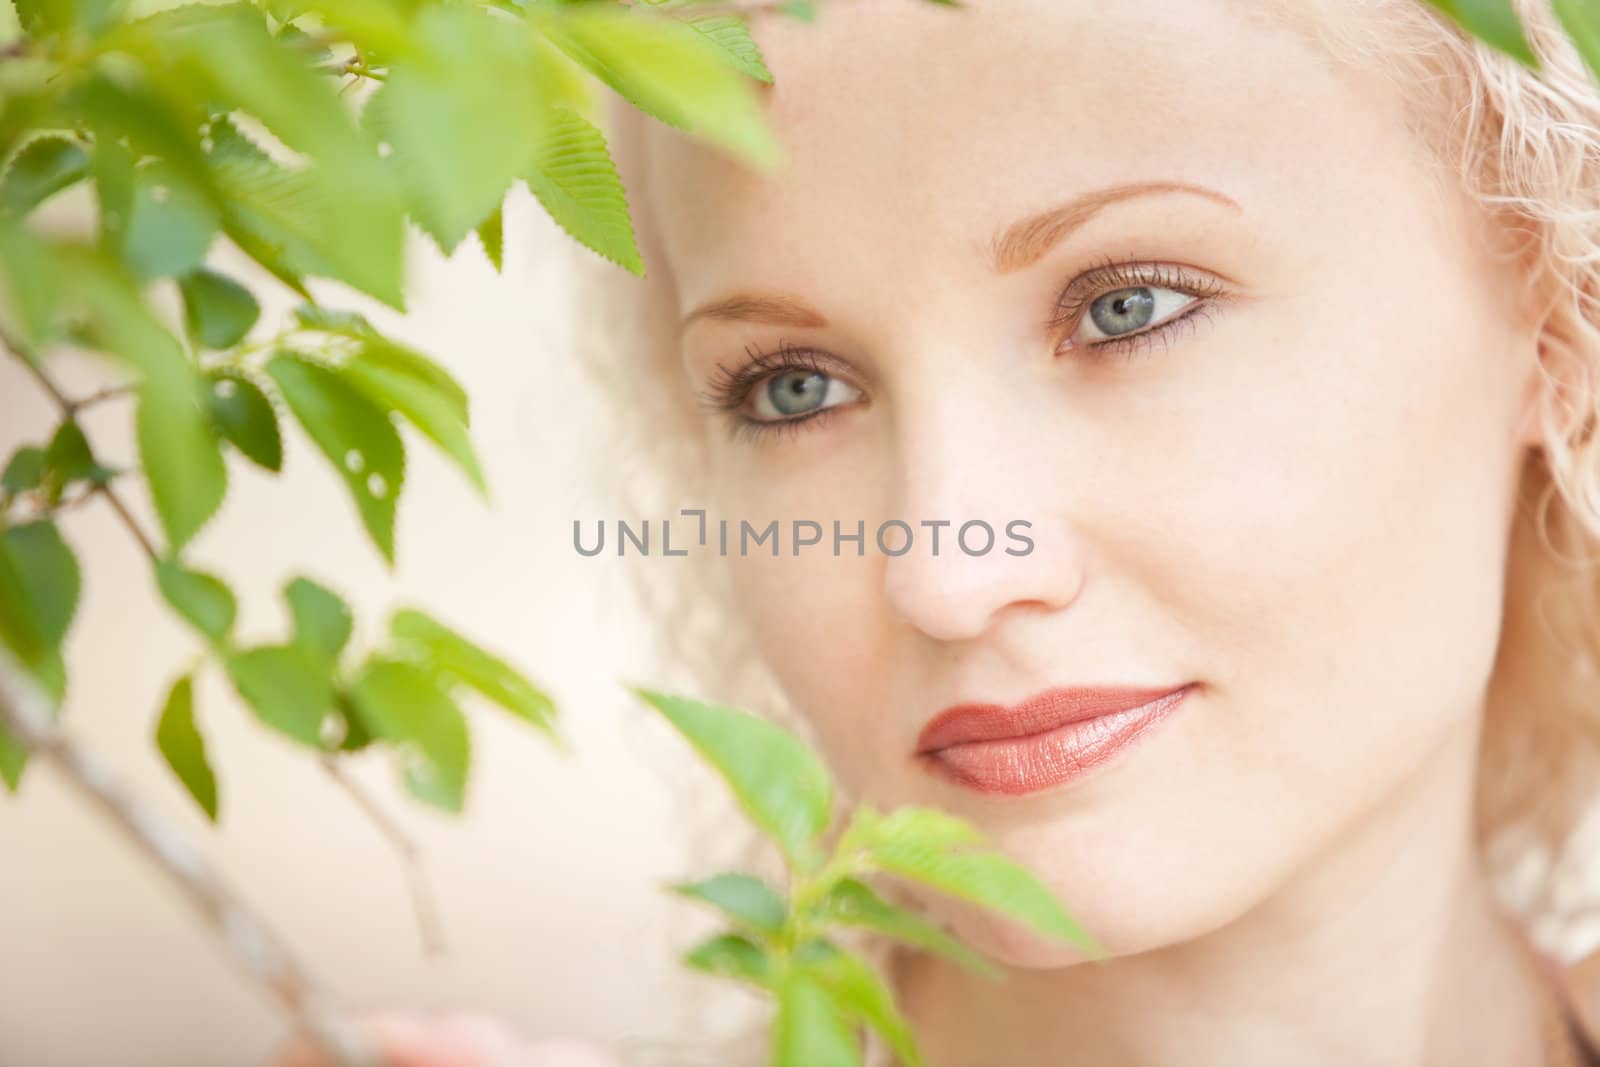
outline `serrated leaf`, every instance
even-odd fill
[[[13,158],[0,181],[0,211],[19,218],[25,216],[46,199],[86,177],[89,169],[89,154],[78,142],[65,136],[45,135],[33,139]]]
[[[241,342],[259,318],[260,306],[248,289],[224,275],[206,268],[199,268],[179,278],[179,287],[184,301],[185,319],[190,335],[203,347],[213,349],[227,349]]]
[[[813,868],[820,859],[816,844],[830,817],[832,784],[822,763],[800,740],[766,720],[745,711],[630,686],[635,695],[660,711],[729,785],[743,811],[774,840],[795,866],[803,871]]]
[[[457,465],[480,492],[487,493],[487,487],[460,408],[456,404],[459,386],[452,391],[439,388],[435,376],[416,373],[387,357],[393,346],[369,342],[341,366],[343,375],[379,407],[397,412],[438,446]]]
[[[393,615],[390,625],[392,638],[413,646],[421,660],[452,683],[464,685],[554,737],[555,707],[551,698],[503,660],[483,649],[453,629],[416,609],[401,609]]]
[[[869,929],[899,941],[942,956],[986,978],[997,979],[1004,974],[998,967],[937,926],[912,912],[889,903],[865,883],[853,878],[846,878],[835,884],[816,906],[815,913],[821,919],[849,926]]]
[[[45,450],[36,446],[21,446],[13,453],[0,477],[0,490],[13,495],[34,490],[40,486],[45,469]]]
[[[808,943],[797,951],[793,966],[801,973],[816,980],[827,992],[834,1005],[847,1017],[869,1026],[883,1037],[904,1067],[921,1067],[922,1059],[911,1029],[895,1005],[893,997],[881,978],[860,958],[826,942]]]
[[[162,559],[155,566],[158,589],[176,612],[213,643],[223,643],[230,632],[237,614],[237,604],[234,595],[227,585],[213,575],[191,570],[172,559]]]
[[[690,968],[712,975],[735,979],[765,988],[771,982],[771,963],[762,947],[744,936],[735,934],[722,934],[703,941],[684,954],[683,963]]]
[[[295,355],[280,354],[267,363],[266,370],[276,383],[297,420],[345,481],[368,533],[388,563],[394,562],[393,530],[397,498],[403,485],[404,449],[398,434],[385,413],[335,371]]]
[[[301,327],[356,339],[376,338],[380,336],[365,316],[358,312],[330,308],[308,303],[297,306],[294,313],[297,321]]]
[[[186,675],[173,685],[166,701],[155,732],[156,745],[170,768],[213,823],[218,819],[217,782],[207,756],[204,739],[199,732],[194,719],[192,678]]]
[[[226,493],[226,470],[208,408],[209,391],[198,377],[187,374],[173,382],[148,377],[139,390],[136,425],[139,453],[156,510],[172,552],[180,550],[216,512]]]
[[[259,386],[240,371],[217,370],[208,373],[208,397],[210,413],[216,431],[242,454],[262,468],[275,472],[280,471],[282,463],[282,444],[276,409]]]
[[[371,101],[362,119],[392,150],[389,158],[406,190],[413,217],[447,254],[498,206],[515,177],[526,168],[530,147],[539,141],[541,118],[529,38],[517,25],[482,9],[442,5],[423,8],[416,21],[417,40],[427,42],[427,54],[395,60],[384,84]]]
[[[554,44],[644,112],[726,150],[763,170],[772,170],[783,162],[783,153],[766,122],[752,81],[728,65],[722,52],[692,28],[670,16],[644,8],[630,10],[599,5],[578,5],[558,9],[552,17],[530,18]]]
[[[411,348],[374,333],[363,337],[354,333],[344,334],[361,341],[356,358],[362,362],[402,376],[417,379],[448,404],[452,415],[464,426],[470,425],[469,399],[464,389],[454,377],[439,364]]]
[[[551,110],[549,134],[526,177],[530,189],[554,221],[585,246],[639,276],[645,272],[635,238],[624,189],[601,130],[581,116],[563,107]]]
[[[1600,6],[1592,0],[1553,0],[1553,7],[1562,26],[1577,48],[1595,79],[1600,83]]]
[[[59,649],[75,613],[80,591],[80,569],[74,554],[62,538],[54,522],[48,519],[40,519],[8,528],[0,534],[0,540],[14,567],[22,588],[22,605],[35,631],[50,648]]]
[[[285,586],[284,595],[290,610],[295,643],[330,660],[337,658],[351,636],[354,622],[348,605],[329,589],[307,578],[297,577]]]
[[[498,207],[475,229],[486,256],[497,273],[503,271],[503,210]]]
[[[862,1053],[854,1029],[826,989],[814,978],[802,972],[792,970],[784,975],[778,988],[778,1006],[771,1033],[771,1067],[862,1067]]]
[[[296,644],[259,647],[228,655],[224,661],[227,672],[236,689],[261,721],[300,743],[316,748],[322,748],[322,724],[333,703],[334,694],[328,665]]]
[[[783,928],[787,912],[783,899],[761,879],[745,873],[723,873],[698,881],[675,884],[669,887],[680,895],[709,904],[737,922],[765,933],[776,934]]]
[[[464,796],[470,765],[469,738],[465,720],[455,702],[435,685],[430,675],[413,664],[375,657],[369,660],[350,688],[350,696],[363,722],[373,734],[411,753],[414,761],[404,768],[406,786],[417,798],[447,811],[460,812],[464,805]]]
[[[773,78],[744,18],[735,15],[693,14],[692,0],[644,0],[648,4],[676,15],[676,9],[689,8],[677,16],[716,47],[733,68],[761,82],[772,83]]]
[[[1517,13],[1510,0],[1428,0],[1435,6],[1483,41],[1532,68],[1537,68],[1539,64],[1527,40]]]
[[[136,275],[146,279],[182,275],[199,266],[203,261],[220,224],[220,218],[207,197],[174,169],[160,164],[151,164],[136,168],[130,214],[122,239],[122,257]]]

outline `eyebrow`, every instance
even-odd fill
[[[1008,274],[1027,268],[1107,206],[1136,197],[1180,192],[1204,197],[1238,211],[1242,210],[1236,201],[1222,193],[1202,185],[1177,181],[1146,181],[1121,184],[1086,193],[1022,219],[999,231],[988,244],[990,267],[997,274]],[[828,324],[827,318],[805,301],[777,294],[744,292],[707,302],[685,316],[679,328],[680,335],[694,321],[705,318],[727,321],[758,322],[808,328],[825,328]]]

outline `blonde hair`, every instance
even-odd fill
[[[1476,803],[1480,853],[1505,902],[1552,953],[1572,954],[1567,933],[1584,908],[1570,893],[1575,832],[1600,792],[1600,582],[1594,569],[1600,536],[1600,367],[1600,90],[1545,0],[1516,0],[1541,71],[1537,74],[1468,35],[1422,0],[1278,0],[1257,13],[1317,43],[1335,62],[1378,72],[1400,90],[1442,181],[1457,181],[1495,221],[1523,270],[1526,302],[1541,328],[1541,368],[1555,402],[1541,409],[1542,444],[1526,461],[1508,562],[1502,638],[1489,687]],[[586,362],[615,408],[613,471],[622,514],[655,519],[707,504],[704,423],[676,395],[677,309],[670,276],[644,282],[590,256],[580,264],[580,319]],[[760,712],[806,737],[810,727],[788,704],[734,613],[725,570],[713,553],[693,553],[671,565],[633,568],[643,606],[657,626],[670,684]],[[607,119],[648,265],[663,263],[639,182],[647,176],[638,114],[616,106]],[[704,828],[707,859],[770,871],[770,858],[723,797],[691,817]],[[764,1062],[759,1031],[746,1031],[737,1049],[706,1062]],[[882,966],[893,967],[893,948],[867,940],[858,945]]]

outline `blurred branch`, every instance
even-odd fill
[[[325,771],[338,784],[390,842],[399,855],[405,872],[424,953],[430,957],[444,953],[443,930],[435,900],[428,883],[419,848],[405,830],[386,813],[360,783],[350,777],[334,755],[326,755],[321,759]]]
[[[333,1010],[330,1000],[312,984],[282,944],[219,878],[195,850],[113,777],[107,769],[57,727],[47,697],[5,647],[0,644],[0,726],[37,760],[54,766],[73,788],[107,815],[133,845],[168,876],[208,928],[225,944],[246,975],[266,990],[334,1062],[345,1067],[380,1067],[376,1051]]]

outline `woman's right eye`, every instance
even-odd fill
[[[807,416],[821,410],[858,399],[861,394],[857,389],[842,380],[810,368],[796,368],[770,376],[753,390],[752,404],[756,421],[769,422],[793,420]]]

